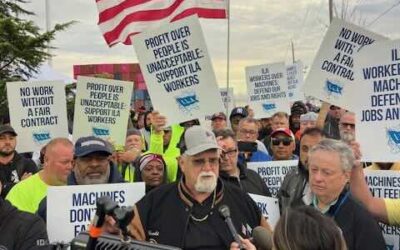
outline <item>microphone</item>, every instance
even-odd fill
[[[233,237],[236,243],[237,242],[239,244],[239,248],[241,249],[245,249],[244,248],[241,242],[238,234],[233,224],[230,214],[230,210],[228,206],[226,205],[221,205],[218,210],[220,214],[224,219],[226,223],[228,226],[229,230]]]
[[[269,231],[265,228],[260,226],[256,226],[252,231],[252,236],[253,240],[252,241],[257,248],[259,250],[271,250],[273,245],[272,232]]]
[[[105,221],[106,210],[108,205],[112,202],[111,198],[107,196],[103,196],[96,200],[96,211],[95,216],[92,223],[89,228],[89,234],[88,249],[95,249],[97,243],[97,239],[99,238],[102,233],[102,227]]]

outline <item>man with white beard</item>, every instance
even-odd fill
[[[345,112],[341,117],[339,123],[339,127],[340,139],[344,142],[348,144],[349,144],[355,140],[355,114],[351,112]]]
[[[239,234],[244,238],[250,237],[252,229],[260,225],[269,229],[269,225],[262,216],[255,202],[244,192],[235,186],[223,183],[218,177],[220,156],[220,151],[214,133],[199,126],[194,126],[186,130],[184,136],[185,150],[179,159],[179,164],[183,174],[180,181],[163,186],[149,193],[134,206],[135,215],[129,227],[130,232],[135,239],[174,246],[184,249],[228,249],[234,239],[218,210],[223,204],[229,207],[233,224]]]

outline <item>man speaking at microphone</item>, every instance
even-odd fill
[[[134,206],[135,215],[129,227],[131,233],[135,239],[174,246],[184,249],[229,249],[230,244],[234,241],[234,237],[218,210],[223,204],[230,208],[230,217],[237,232],[242,238],[248,238],[251,234],[252,229],[260,225],[269,229],[269,225],[262,216],[256,204],[248,195],[238,188],[232,185],[223,183],[218,179],[220,150],[215,137],[212,132],[199,126],[194,126],[185,131],[184,140],[186,149],[179,159],[179,164],[183,174],[180,181],[159,188],[148,194]]]

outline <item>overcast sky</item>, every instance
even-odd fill
[[[300,59],[307,66],[311,65],[313,59],[318,49],[329,23],[328,0],[232,0],[231,4],[230,75],[230,85],[235,88],[235,96],[241,95],[246,91],[244,67],[248,66],[283,61],[290,64],[292,58],[289,41],[293,40],[296,60]],[[72,66],[78,64],[121,63],[136,63],[137,59],[133,47],[122,44],[109,48],[105,42],[97,25],[98,15],[95,0],[49,0],[50,6],[49,16],[51,27],[56,24],[74,20],[78,22],[66,31],[59,33],[53,44],[58,49],[51,51],[55,56],[52,63],[54,69],[72,77]],[[393,39],[400,39],[399,21],[400,17],[400,8],[398,0],[347,0],[348,4],[347,18],[356,24],[360,24],[372,31]],[[227,30],[227,20],[202,19],[201,23],[218,82],[221,87],[226,86]],[[37,13],[33,20],[45,30],[45,0],[35,0],[25,6],[29,10]],[[334,0],[339,17],[342,11],[342,0]],[[384,15],[375,21],[382,13]],[[391,7],[394,7],[385,14]]]

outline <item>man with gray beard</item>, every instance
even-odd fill
[[[182,178],[176,183],[172,183],[161,187],[149,193],[134,206],[135,215],[129,227],[130,233],[135,239],[174,246],[184,249],[228,249],[234,239],[218,210],[223,204],[229,207],[233,224],[239,234],[244,238],[248,238],[253,228],[260,225],[269,229],[269,225],[262,216],[255,202],[245,193],[237,187],[223,182],[218,178],[220,155],[220,150],[214,134],[210,131],[199,126],[193,126],[185,131],[184,140],[185,145],[184,152],[179,159],[179,164],[182,171]]]
[[[76,140],[74,154],[75,162],[73,170],[68,178],[67,185],[86,185],[95,184],[118,183],[125,182],[115,166],[111,163],[110,158],[112,152],[111,145],[107,142],[99,138],[92,136],[87,137],[82,137]]]
[[[349,144],[355,140],[355,114],[351,112],[345,112],[341,117],[339,123],[339,127],[340,139],[344,142],[348,144]]]
[[[107,142],[99,138],[92,136],[82,137],[77,140],[74,147],[74,165],[72,170],[67,179],[67,185],[85,185],[96,184],[119,183],[123,183],[124,181],[116,166],[112,163],[110,159],[112,152],[111,145]],[[47,197],[44,197],[40,202],[36,213],[46,222],[47,220]]]

